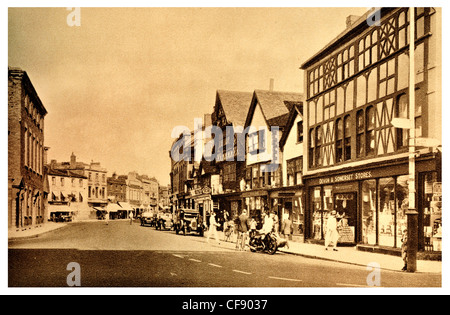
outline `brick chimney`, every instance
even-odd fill
[[[72,154],[70,158],[70,167],[71,169],[75,169],[76,167],[76,157],[72,151]]]

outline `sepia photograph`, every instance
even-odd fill
[[[142,288],[158,294],[160,289],[211,294],[222,287],[228,294],[247,293],[249,288],[287,290],[295,294],[305,288],[331,290],[339,293],[348,288],[363,294],[373,288],[443,288],[442,175],[442,6],[399,7],[346,5],[308,7],[305,3],[263,2],[261,7],[220,2],[137,6],[132,2],[116,6],[42,7],[37,3],[19,2],[2,9],[8,19],[6,32],[8,72],[7,105],[7,163],[8,187],[4,189],[8,241],[5,250],[4,284],[8,289],[87,288]],[[266,309],[267,299],[213,302],[188,299],[173,306],[179,310]]]

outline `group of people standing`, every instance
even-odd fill
[[[263,215],[263,224],[261,229],[257,231],[257,223],[254,217],[249,217],[246,209],[244,209],[241,214],[233,220],[233,222],[228,223],[226,219],[225,223],[228,225],[233,224],[237,233],[236,250],[244,250],[247,243],[247,236],[251,237],[258,232],[264,236],[274,231],[278,236],[280,232],[284,238],[288,239],[293,232],[292,223],[289,218],[289,214],[284,214],[280,230],[280,227],[278,215],[273,212]],[[213,235],[217,242],[220,243],[217,233],[217,229],[220,225],[216,222],[216,214],[212,213],[210,217],[210,222],[209,232],[207,238],[208,243],[210,239]],[[226,214],[224,218],[228,218]],[[287,242],[287,247],[290,247]]]

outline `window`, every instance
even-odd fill
[[[346,115],[344,118],[344,160],[350,160],[351,158],[351,128],[350,115]]]
[[[235,182],[236,180],[236,164],[232,163],[233,164],[228,164],[224,166],[224,182]]]
[[[253,168],[252,166],[252,182],[253,182],[252,186],[253,190],[255,188],[259,188],[259,179],[258,181],[259,168],[258,166],[254,166]]]
[[[338,118],[336,122],[336,162],[338,163],[343,161],[343,139],[344,135],[343,126],[343,122],[341,118]]]
[[[406,94],[402,94],[397,98],[396,111],[396,117],[401,118],[408,118],[408,102]],[[397,149],[400,149],[407,148],[408,144],[408,129],[406,129],[396,128],[397,145]]]
[[[248,137],[248,152],[251,154],[257,154],[258,148],[258,133],[256,132],[251,134]]]
[[[369,106],[366,110],[366,126],[365,130],[366,134],[366,155],[371,155],[375,153],[375,130],[374,132],[375,126],[375,111],[373,106]]]
[[[309,167],[313,167],[315,163],[314,162],[314,155],[315,141],[314,132],[314,128],[311,128],[309,132],[309,149],[308,153]]]
[[[52,177],[52,185],[56,185],[56,177]]]
[[[297,185],[301,185],[302,183],[302,174],[303,160],[300,156],[300,158],[295,158],[287,161],[287,171],[286,169],[287,175],[287,185],[290,186]]]
[[[259,137],[258,141],[259,145],[259,152],[265,152],[266,146],[265,141],[266,143],[265,129],[261,129],[263,130],[260,130],[258,135]]]
[[[338,55],[337,65],[338,69],[337,70],[338,82],[339,82],[348,78],[354,74],[354,47],[352,44],[351,46],[345,49],[340,53]]]
[[[365,132],[364,110],[360,110],[357,112],[356,119],[356,130],[357,130],[356,134],[357,138],[356,146],[357,157],[361,157],[364,156],[365,140],[364,136]]]
[[[369,66],[378,60],[378,48],[377,44],[378,38],[378,30],[376,29],[368,34],[363,38],[359,41],[359,55],[358,60],[359,66],[359,70],[363,70],[365,68]]]
[[[64,186],[64,178],[61,178],[60,180],[61,186]]]
[[[315,129],[315,141],[316,145],[315,150],[315,165],[317,166],[321,166],[322,164],[322,152],[321,147],[323,138],[322,127],[323,126],[317,126]]]
[[[297,142],[303,142],[303,121],[299,121],[297,124]]]

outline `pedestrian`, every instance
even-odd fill
[[[403,232],[401,242],[402,240],[401,251],[402,257],[404,264],[404,268],[403,266],[402,271],[407,271],[407,245],[408,239],[407,234],[407,230],[406,228]]]
[[[246,238],[249,228],[249,221],[248,223],[249,218],[247,214],[247,211],[244,209],[239,217],[238,231],[238,235],[236,243],[236,249],[239,250],[245,250]]]
[[[277,213],[275,211],[273,219],[274,221],[274,232],[277,236],[278,238],[279,234],[279,227],[280,229],[279,222],[279,218]]]
[[[292,236],[293,231],[292,230],[292,223],[289,217],[289,215],[290,214],[286,213],[282,216],[284,217],[281,228],[281,232],[286,240],[286,245],[289,250],[289,244],[288,239],[290,240]]]
[[[265,242],[266,238],[267,235],[273,232],[274,228],[274,213],[271,212],[269,216],[266,215],[262,229],[258,232],[261,234],[262,234],[262,241]]]
[[[109,225],[109,212],[105,211],[104,216],[105,222],[106,220],[106,225]]]
[[[337,248],[337,242],[339,238],[339,234],[337,230],[337,224],[336,211],[332,210],[328,217],[326,228],[325,241],[325,250],[328,250],[328,246],[332,243],[333,243],[333,251],[338,251]]]
[[[215,216],[216,218],[216,216],[215,212],[212,212],[210,219],[209,233],[208,234],[207,241],[209,244],[209,240],[213,233],[217,242],[220,244],[220,243],[217,232],[217,228],[219,225],[216,221]]]
[[[132,211],[131,211],[129,215],[130,223],[131,226],[133,221],[134,215]]]
[[[255,217],[252,217],[251,221],[250,222],[250,237],[253,237],[255,235],[257,228],[257,223],[255,219]]]

